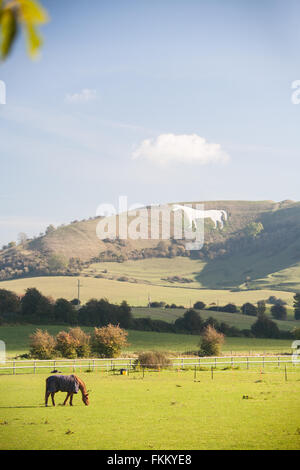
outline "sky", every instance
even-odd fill
[[[57,225],[96,216],[100,204],[109,203],[118,208],[119,196],[128,196],[128,205],[188,201],[225,200],[300,200],[300,103],[300,27],[300,3],[296,0],[40,0],[50,15],[50,22],[41,28],[44,41],[40,59],[33,61],[28,58],[22,34],[18,39],[8,60],[0,65],[0,80],[6,84],[6,104],[0,104],[0,246],[18,238],[20,231],[31,237],[43,232],[49,224]]]

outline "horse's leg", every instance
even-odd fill
[[[64,405],[66,405],[68,399],[70,395],[70,393],[68,392],[63,404]]]
[[[73,398],[73,393],[71,393],[70,396],[70,406],[73,406],[73,402],[72,404]]]
[[[45,396],[45,406],[48,406],[48,400],[50,393],[51,392],[46,391]]]
[[[55,405],[54,397],[55,393],[56,392],[52,392],[51,395],[52,403],[54,407]]]

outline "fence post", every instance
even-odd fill
[[[247,355],[247,369],[249,369],[249,358]]]
[[[211,366],[211,379],[213,379],[213,366]]]
[[[263,355],[263,369],[264,367],[265,357]]]
[[[287,381],[287,369],[285,364],[285,381]]]
[[[13,374],[15,374],[15,361],[13,361]]]
[[[36,372],[36,361],[34,361],[34,375]]]

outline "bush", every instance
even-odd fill
[[[217,332],[213,326],[209,325],[205,328],[203,335],[202,333],[202,338],[199,345],[200,347],[199,356],[219,356],[221,353],[221,348],[224,341],[224,334]]]
[[[251,327],[251,331],[255,337],[260,338],[279,338],[280,334],[277,324],[266,316],[265,315],[261,315],[257,320]]]
[[[256,306],[250,303],[246,303],[242,306],[242,310],[241,308],[243,314],[252,316],[256,316],[258,312],[258,310]]]
[[[137,360],[136,359],[136,364],[138,364],[142,367],[146,368],[153,369],[165,368],[171,365],[171,361],[170,360],[165,353],[158,351],[152,351],[148,352],[144,352],[140,353]]]
[[[300,320],[300,295],[298,292],[294,297],[294,316],[295,320]]]
[[[20,308],[20,299],[14,292],[4,289],[0,289],[0,314],[11,313],[15,313],[19,312]]]
[[[76,352],[78,357],[89,357],[91,352],[90,345],[90,335],[86,334],[81,328],[77,327],[69,329],[69,335],[74,339]]]
[[[189,309],[184,313],[183,317],[181,317],[177,318],[174,324],[177,330],[190,332],[192,334],[199,334],[201,331],[203,327],[203,321],[198,312],[197,312],[193,309]]]
[[[70,334],[65,331],[62,331],[57,334],[56,339],[56,349],[61,355],[63,357],[72,359],[77,357],[77,350],[76,352],[77,341]]]
[[[235,304],[232,304],[230,303],[224,306],[225,307],[220,307],[219,310],[223,312],[230,313],[237,313],[238,311],[238,309]]]
[[[282,305],[278,304],[271,306],[271,313],[273,317],[274,318],[280,320],[285,320],[287,316],[287,312],[286,308]]]
[[[37,359],[50,359],[55,357],[55,352],[56,342],[54,338],[47,331],[43,331],[39,329],[37,329],[34,334],[30,335],[30,343],[29,341],[30,349],[30,356]]]
[[[75,308],[74,304],[73,304],[65,299],[61,298],[56,300],[54,307],[54,315],[55,321],[57,321],[60,325],[60,323],[75,324],[78,322],[78,313]]]
[[[108,326],[100,328],[94,328],[94,332],[91,341],[92,351],[100,357],[118,357],[121,351],[121,348],[127,345],[127,337],[128,333],[124,330],[119,327],[119,325],[115,326],[110,323]]]
[[[198,310],[202,310],[204,309],[206,305],[205,303],[201,301],[196,301],[198,302],[194,303],[193,308]]]

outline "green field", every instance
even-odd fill
[[[268,289],[256,290],[244,290],[236,292],[222,289],[217,290],[192,287],[188,284],[168,283],[168,285],[162,285],[138,282],[123,282],[109,279],[90,277],[82,277],[78,278],[67,276],[47,276],[43,277],[25,278],[0,282],[0,288],[12,290],[18,294],[23,294],[27,288],[34,287],[38,289],[45,295],[53,297],[55,299],[62,297],[70,300],[77,297],[77,282],[79,278],[81,283],[80,298],[83,303],[92,298],[99,299],[105,297],[112,303],[119,303],[125,300],[132,306],[147,306],[149,295],[152,301],[163,301],[170,304],[173,303],[188,307],[200,299],[208,305],[212,303],[219,305],[224,305],[228,303],[234,303],[239,306],[247,302],[255,303],[260,300],[268,299],[272,295],[280,298],[286,301],[291,308],[293,301],[293,293]],[[120,269],[126,263],[105,263],[112,265],[119,265]],[[167,274],[175,275],[176,271],[170,270]],[[152,273],[149,271],[144,271],[144,277]],[[143,269],[141,264],[139,269]]]
[[[129,346],[122,351],[124,355],[140,351],[155,350],[169,351],[174,353],[183,354],[189,351],[194,351],[198,349],[199,337],[195,335],[136,331],[130,330],[128,337]],[[6,343],[7,354],[7,358],[10,359],[20,354],[28,353],[29,349],[29,335],[39,328],[46,330],[53,335],[57,334],[59,331],[69,329],[66,325],[24,325],[20,326],[0,326],[0,339]],[[236,354],[244,353],[248,354],[257,353],[291,353],[291,340],[247,338],[237,338],[227,337],[223,346],[223,351],[226,355],[232,352]],[[93,328],[83,327],[86,332],[91,332]]]
[[[229,325],[241,329],[250,329],[252,324],[257,320],[257,317],[250,316],[242,314],[202,310],[198,311],[202,319],[205,320],[210,317],[216,318],[219,322],[225,322]],[[134,317],[150,317],[153,319],[157,319],[172,323],[179,317],[183,316],[186,310],[184,309],[180,309],[137,307],[132,308],[132,313]],[[300,327],[300,321],[294,320],[291,311],[288,315],[287,320],[276,320],[271,317],[269,311],[268,313],[271,319],[277,323],[279,329],[282,330],[289,331],[296,327],[296,328]]]
[[[129,376],[113,375],[99,372],[79,374],[90,391],[90,406],[86,407],[79,396],[75,396],[73,407],[61,405],[66,394],[56,393],[56,407],[44,407],[45,375],[20,375],[0,376],[0,449],[56,449],[140,450],[231,449],[300,449],[300,369],[288,369],[288,381],[285,381],[283,370],[268,370],[262,375],[257,371],[236,370],[216,371],[212,381],[210,371],[199,371],[195,382],[193,371],[146,372],[144,379],[139,371]]]

